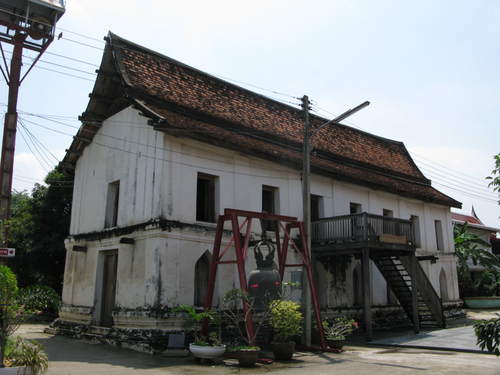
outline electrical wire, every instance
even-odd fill
[[[274,94],[280,95],[295,99],[299,99],[297,97],[261,87],[233,79],[214,74],[209,74],[215,77],[262,90],[270,92]],[[81,60],[61,55],[48,52],[44,52],[47,54],[51,54],[58,57],[93,66],[98,67],[98,65]],[[86,78],[42,67],[35,65],[35,67],[46,70],[93,82],[96,80],[86,79]],[[97,47],[71,39],[63,37],[62,39],[72,43],[74,43],[94,49],[102,50],[102,47]],[[62,68],[69,69],[82,73],[95,75],[95,73],[90,73],[82,70],[71,68],[66,66],[45,61],[39,61],[49,64],[57,66]],[[73,32],[69,30],[59,28],[59,30],[92,40],[104,44],[104,41]],[[459,191],[465,194],[472,194],[473,190],[466,189],[466,191],[459,190],[458,188],[454,188],[447,185],[440,184],[436,182],[435,184]],[[43,126],[27,120],[23,120],[33,124],[64,135],[71,136],[72,135]],[[335,115],[313,103],[312,111],[325,112],[335,116]],[[347,121],[352,126],[364,131],[366,131],[360,127]],[[47,120],[56,122],[58,121],[50,120],[46,117],[40,116],[39,117]],[[75,128],[79,128],[74,126],[69,125],[59,122],[63,125]],[[175,65],[177,62],[169,60],[168,63]],[[300,105],[300,104],[289,102],[284,103],[295,105]],[[283,102],[283,100],[275,98],[270,99]],[[426,164],[416,160],[421,166]],[[448,172],[441,172],[450,175],[452,175]],[[422,168],[428,172],[432,172],[427,169]],[[463,175],[469,178],[474,178],[470,176]],[[121,45],[117,47],[124,48]],[[430,168],[435,168],[433,167],[427,165]],[[453,183],[449,185],[455,186]],[[487,197],[486,200],[491,201]]]
[[[432,182],[437,185],[453,188],[456,191],[476,197],[480,194],[482,199],[488,201],[494,201],[484,196],[485,192],[490,194],[492,193],[486,190],[480,191],[474,186],[467,186],[472,189],[464,189],[463,181],[459,181],[455,184],[456,179],[442,179],[440,175],[435,177],[431,170]],[[132,143],[142,147],[153,147],[157,149],[165,150],[163,148],[149,145],[136,141],[132,141],[106,134],[99,133],[100,136],[113,139],[125,143]],[[123,125],[126,124],[133,124],[133,122],[111,122],[107,125],[121,127],[125,126],[136,127],[136,128],[141,127],[138,125]],[[72,134],[65,133],[36,123],[28,120],[23,120],[33,124],[68,136],[72,136]],[[62,124],[62,122],[49,119],[49,116],[30,114],[43,119],[44,118],[57,123]],[[194,156],[182,152],[174,151],[170,151],[179,155],[190,156]],[[266,168],[266,170],[276,172],[281,171],[276,169]],[[246,165],[234,164],[238,167],[246,167]],[[87,131],[98,134],[98,131]],[[210,160],[219,162],[219,160],[213,159],[208,159]],[[438,182],[443,181],[447,183],[447,185]],[[75,126],[67,125],[73,128],[77,128]],[[201,158],[207,161],[207,158],[203,157]],[[443,174],[448,172],[439,171]],[[449,174],[452,178],[453,175]],[[212,130],[211,133],[215,133]]]

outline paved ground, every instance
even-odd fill
[[[275,362],[269,365],[259,363],[255,368],[249,369],[239,368],[236,360],[226,360],[220,365],[201,365],[195,362],[192,357],[182,358],[173,358],[146,354],[99,344],[91,344],[86,341],[51,335],[43,333],[44,325],[25,325],[17,332],[22,336],[36,339],[43,344],[52,363],[47,374],[51,375],[108,374],[144,374],[148,375],[165,374],[188,374],[199,375],[244,373],[251,374],[277,374],[286,371],[287,375],[302,374],[385,374],[421,374],[426,371],[435,374],[500,374],[500,358],[490,354],[481,353],[475,346],[475,338],[471,324],[474,319],[487,319],[495,317],[494,313],[499,311],[469,311],[468,326],[444,330],[424,330],[418,335],[411,334],[411,327],[374,331],[374,342],[365,344],[363,333],[359,332],[350,336],[349,343],[342,354],[298,351],[291,362]],[[272,354],[264,351],[263,355],[272,358]]]

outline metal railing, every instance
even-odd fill
[[[365,213],[353,214],[320,219],[311,223],[311,239],[313,243],[348,242],[371,241],[369,242],[383,241],[392,235],[393,240],[397,240],[408,245],[414,245],[413,224],[411,220],[400,219]]]

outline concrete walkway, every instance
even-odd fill
[[[292,361],[283,362],[275,361],[271,364],[259,364],[253,368],[247,369],[239,367],[236,360],[225,359],[223,364],[217,365],[196,363],[192,357],[173,358],[146,354],[100,344],[93,344],[86,341],[43,333],[44,325],[23,325],[16,334],[28,338],[37,340],[43,344],[51,362],[47,375],[114,374],[144,374],[148,375],[167,374],[177,375],[184,374],[201,375],[242,373],[253,374],[281,374],[285,369],[287,375],[320,374],[371,374],[397,375],[404,374],[420,374],[424,371],[434,374],[500,374],[500,359],[493,355],[479,352],[475,346],[475,339],[472,326],[442,330],[425,331],[418,335],[409,334],[407,329],[374,330],[374,342],[366,344],[362,331],[350,336],[343,353],[296,352]],[[495,316],[490,310],[468,317],[468,325],[476,318],[488,319]],[[263,348],[262,356],[266,358],[274,358],[268,348]]]
[[[424,331],[417,335],[413,334],[377,340],[367,344],[369,345],[390,346],[412,348],[423,348],[435,350],[465,351],[468,352],[481,352],[480,348],[476,345],[477,340],[472,326],[468,326],[464,327],[460,327],[443,330]]]
[[[481,349],[476,345],[477,341],[473,325],[475,320],[488,320],[497,317],[495,311],[487,310],[473,310],[469,309],[467,312],[467,318],[457,322],[458,325],[465,325],[460,327],[445,329],[434,328],[430,329],[422,328],[420,334],[409,333],[410,328],[406,328],[402,331],[395,330],[397,333],[392,332],[389,336],[386,331],[385,335],[390,337],[379,338],[384,335],[384,331],[377,332],[377,339],[367,344],[369,345],[388,346],[399,347],[457,351],[482,353]]]

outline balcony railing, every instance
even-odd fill
[[[398,243],[408,245],[414,245],[414,235],[412,221],[365,213],[355,214],[326,218],[312,222],[312,228],[311,237],[312,243],[329,243],[366,242],[383,242]]]

